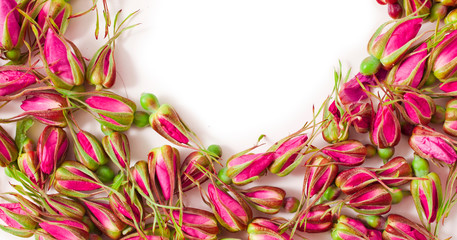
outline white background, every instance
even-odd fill
[[[252,146],[261,134],[267,135],[265,142],[267,146],[297,130],[307,121],[311,120],[313,104],[317,109],[333,88],[333,72],[341,59],[345,72],[351,68],[357,73],[360,61],[367,56],[366,45],[372,34],[381,23],[388,20],[387,7],[378,5],[375,0],[280,1],[260,0],[226,1],[210,0],[206,1],[148,0],[126,1],[110,1],[112,16],[118,9],[123,9],[122,17],[136,10],[141,10],[129,23],[141,23],[141,25],[127,32],[118,39],[116,52],[118,79],[113,90],[138,102],[141,92],[153,92],[162,103],[168,103],[174,106],[184,120],[206,145],[221,144],[225,159],[236,153]],[[87,59],[103,44],[103,40],[94,41],[95,18],[92,14],[71,21],[66,37],[74,41]],[[147,159],[148,150],[166,143],[149,128],[139,130],[135,128],[129,131],[133,160]],[[269,176],[260,179],[259,184],[272,184],[283,187],[289,195],[299,197],[302,183],[302,168],[298,168],[293,174],[284,178]],[[411,197],[398,206],[394,206],[393,211],[415,217]],[[441,234],[442,238],[456,236],[450,228],[457,223],[457,218],[451,216]],[[188,206],[202,206],[196,191],[186,194]],[[81,126],[102,136],[98,131],[98,124],[82,119]],[[76,13],[89,7],[89,1],[72,1]],[[397,153],[410,157],[408,147],[403,140],[402,148],[397,148]],[[327,234],[306,235],[310,239],[329,239],[331,235]],[[2,191],[7,190],[8,180],[2,179]],[[224,236],[236,236],[246,240],[244,235],[224,233]],[[0,236],[13,240],[10,235],[1,232]],[[183,150],[181,155],[185,156],[188,152]]]

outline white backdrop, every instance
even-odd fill
[[[141,23],[141,25],[127,32],[118,39],[116,52],[118,80],[113,90],[138,102],[141,92],[155,93],[161,102],[173,105],[193,131],[208,145],[216,143],[222,146],[225,159],[236,153],[252,146],[261,134],[266,134],[266,146],[295,131],[311,118],[313,105],[319,106],[331,91],[333,86],[333,72],[341,59],[345,72],[351,68],[355,74],[358,70],[360,61],[367,56],[366,45],[375,29],[388,18],[386,6],[379,6],[375,0],[360,0],[344,1],[338,0],[316,1],[290,0],[284,1],[262,0],[224,1],[206,0],[138,0],[134,1],[117,0],[110,1],[112,16],[119,9],[123,9],[123,16],[136,10],[141,10],[129,23]],[[77,44],[85,57],[90,58],[103,41],[95,41],[93,33],[95,18],[91,16],[85,16],[71,21],[66,37]],[[133,160],[146,159],[149,149],[166,143],[150,129],[129,130]],[[262,178],[258,183],[282,186],[289,195],[300,197],[303,170],[299,168],[287,178],[269,176]],[[414,217],[411,197],[392,210]],[[456,235],[451,229],[457,222],[457,217],[451,216],[443,230],[442,238]],[[191,206],[204,206],[198,203],[200,198],[196,192],[187,193],[185,203]],[[88,1],[73,1],[75,12],[84,10],[90,5]],[[80,125],[85,129],[97,131],[98,125],[83,119]],[[305,235],[310,239],[330,239],[330,234]],[[404,149],[398,148],[397,153],[409,156],[407,144]],[[7,190],[7,180],[3,178],[2,191]],[[1,231],[0,236],[9,239],[16,239]],[[236,236],[247,239],[242,235],[224,233],[224,236]],[[188,152],[182,151],[183,156]]]

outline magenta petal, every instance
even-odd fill
[[[408,78],[413,70],[418,66],[416,65],[420,63],[419,69],[416,74],[412,80],[410,86],[414,88],[418,87],[420,83],[423,76],[426,61],[422,61],[427,55],[427,44],[423,43],[415,50],[414,54],[405,59],[400,65],[395,74],[395,79],[394,84],[400,84]]]
[[[0,73],[0,96],[5,96],[23,89],[28,86],[32,84],[36,83],[37,79],[34,75],[17,71],[3,71],[1,72]]]
[[[396,27],[396,28],[392,33],[387,43],[383,53],[383,56],[387,56],[402,47],[416,36],[419,31],[421,27],[421,24],[423,20],[421,18],[417,18],[415,19],[407,20]]]
[[[14,0],[2,0],[0,6],[0,30],[1,28],[0,35],[0,48],[4,47],[3,39],[5,38],[5,23],[8,22],[6,28],[10,35],[12,45],[15,46],[18,42],[20,31],[20,20],[18,11],[15,9],[17,6],[17,2]]]
[[[164,118],[159,117],[158,119],[160,123],[160,124],[163,128],[163,129],[166,133],[168,135],[180,143],[187,144],[189,141],[189,139],[183,134],[171,123],[166,119]]]
[[[91,107],[97,109],[113,112],[131,113],[132,109],[126,104],[116,99],[108,97],[98,96],[92,96],[88,98],[87,98],[85,102]]]

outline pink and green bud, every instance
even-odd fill
[[[442,81],[439,85],[439,89],[446,93],[448,93],[455,96],[455,95],[457,92],[457,79],[455,78],[449,78],[451,79],[446,79]]]
[[[37,226],[37,222],[30,216],[32,215],[37,216],[20,203],[0,203],[0,218],[7,226],[5,227],[11,230],[11,231],[23,229],[34,230]]]
[[[90,84],[95,85],[97,90],[101,90],[103,88],[111,88],[115,82],[116,78],[116,66],[114,56],[114,46],[110,42],[99,49],[94,55],[89,63],[86,73],[86,79]]]
[[[105,153],[101,144],[95,136],[88,132],[85,131],[81,131],[76,134],[75,142],[75,155],[78,161],[84,165],[92,171],[96,170],[100,166],[105,164],[108,162],[108,158]]]
[[[83,165],[75,161],[64,161],[61,165],[56,171],[55,176],[54,186],[55,190],[64,195],[70,197],[81,198],[85,198],[93,195],[93,192],[102,188],[102,183],[98,180],[96,176],[93,172]]]
[[[36,185],[41,187],[42,183],[42,181],[41,176],[39,170],[39,161],[37,155],[35,151],[28,151],[30,152],[25,152],[20,155],[17,160],[18,166],[20,171],[26,175],[30,180],[32,182]]]
[[[435,162],[448,164],[452,164],[457,161],[457,157],[456,148],[454,145],[453,140],[445,135],[435,131],[433,129],[423,126],[416,126],[413,131],[413,133],[409,140],[409,144],[416,154],[425,159]]]
[[[18,155],[18,150],[15,143],[8,133],[0,126],[0,165],[1,167],[5,167],[17,159]]]
[[[102,139],[102,144],[105,151],[109,157],[116,166],[120,169],[124,169],[130,166],[130,147],[128,138],[125,134],[118,132],[113,132]]]
[[[372,76],[366,76],[360,73],[359,73],[351,79],[343,84],[338,94],[342,104],[346,105],[355,103],[368,98],[368,96],[360,84],[360,83],[368,90],[370,90],[370,85],[377,84]]]
[[[278,213],[283,203],[284,198],[286,193],[283,189],[277,187],[269,186],[256,186],[245,190],[241,190],[240,192],[251,206],[261,212],[269,214],[274,214]]]
[[[107,91],[98,91],[93,93],[84,101],[89,109],[90,110],[99,116],[94,118],[102,125],[107,127],[115,131],[125,131],[129,129],[133,121],[134,115],[136,108],[135,103],[128,99]]]
[[[411,194],[416,207],[416,209],[421,219],[426,221],[428,224],[432,223],[436,220],[437,214],[442,204],[443,200],[443,196],[441,186],[441,182],[439,177],[435,172],[431,172],[422,179],[416,179],[411,181]]]
[[[409,163],[403,157],[399,156],[392,159],[385,164],[379,168],[375,169],[374,170],[379,178],[383,180],[384,184],[391,186],[399,186],[404,184],[410,181],[410,180],[406,178],[412,177],[412,169]],[[394,179],[388,179],[392,177]]]
[[[187,146],[189,142],[192,137],[192,133],[182,121],[178,114],[173,107],[167,104],[162,104],[159,108],[150,115],[149,122],[152,128],[160,135],[172,143],[183,146]]]
[[[324,192],[333,182],[338,172],[338,166],[331,160],[320,155],[316,155],[311,158],[307,164],[309,165],[305,170],[303,186],[303,194],[309,198],[313,197],[320,192]]]
[[[20,15],[17,9],[17,2],[14,0],[2,0],[0,6],[0,50],[4,51],[7,50],[11,50],[20,44],[20,34],[21,28]]]
[[[158,99],[154,94],[150,93],[142,93],[140,99],[140,104],[144,110],[151,113],[156,111],[158,108],[159,110],[160,104]]]
[[[287,212],[292,213],[296,212],[298,210],[300,203],[300,201],[295,197],[285,197],[283,201],[283,207]]]
[[[412,91],[410,92],[406,92],[403,96],[404,110],[401,111],[404,119],[410,123],[416,125],[420,124],[422,125],[426,125],[430,122],[433,115],[436,109],[435,104],[432,98],[424,94],[417,93]]]
[[[83,239],[89,239],[89,230],[88,226],[81,222],[76,220],[62,220],[60,221],[47,221],[39,223],[39,225],[43,230],[56,239],[78,240]]]
[[[182,210],[182,214],[179,210],[172,211],[173,222],[176,222],[181,229],[184,234],[184,238],[191,240],[216,240],[219,232],[218,223],[214,215],[210,212],[204,210],[193,208],[187,208],[187,207]]]
[[[37,18],[37,22],[39,26],[44,30],[42,31],[47,31],[49,26],[49,22],[52,18],[52,20],[59,29],[60,33],[64,33],[68,24],[68,20],[72,12],[72,8],[70,4],[64,0],[49,0],[43,3],[42,2],[42,7],[39,12]]]
[[[423,80],[425,68],[426,61],[428,56],[427,48],[427,44],[423,43],[403,59],[399,64],[395,65],[389,73],[387,77],[387,82],[393,85],[397,85],[408,86],[415,88],[419,87],[423,84]]]
[[[401,59],[420,36],[416,36],[420,30],[423,20],[420,18],[405,18],[392,23],[388,22],[380,26],[376,31],[369,42],[368,47],[368,52],[375,57],[378,58],[385,67],[389,68],[396,64]]]
[[[453,50],[457,45],[457,30],[449,32],[433,50],[430,57],[430,62],[433,63],[432,68],[433,73],[438,79],[442,80],[446,80],[453,77],[457,76],[456,72],[457,68],[457,54]]]
[[[356,168],[351,168],[343,171],[339,173],[335,180],[335,185],[340,188],[342,192],[348,195],[355,193],[361,190],[369,185],[378,181],[379,180],[375,179],[376,175],[371,171],[366,168],[362,167],[354,167]]]
[[[66,99],[59,94],[48,92],[33,92],[24,100],[20,106],[22,110],[25,110],[24,115],[31,116],[42,123],[47,125],[63,127],[67,125],[64,115],[63,111],[68,107],[67,104]]]
[[[227,176],[232,179],[232,182],[237,185],[244,185],[252,182],[256,180],[261,176],[265,174],[267,169],[274,160],[275,158],[275,152],[268,152],[266,153],[251,154],[246,154],[239,156],[234,156],[227,160]]]
[[[90,200],[92,201],[82,199],[81,201],[83,202],[87,209],[91,220],[97,227],[100,230],[111,239],[119,239],[122,235],[122,231],[126,225],[116,216],[108,203],[101,201],[96,201]]]
[[[347,217],[348,216],[342,215],[338,218],[338,220],[333,229],[331,235],[333,240],[356,240],[373,239],[368,237],[369,232],[367,228],[363,225],[363,223],[355,219]]]
[[[316,205],[311,207],[309,211],[302,215],[299,220],[300,221],[297,229],[309,233],[316,233],[325,232],[331,229],[333,225],[333,216],[330,207],[327,205]]]
[[[272,220],[264,218],[256,218],[247,226],[248,238],[250,240],[262,240],[266,239],[273,240],[291,240],[291,237],[285,232],[281,234],[280,228],[279,227],[277,223],[276,223]]]
[[[324,123],[323,128],[322,135],[325,141],[329,143],[335,143],[346,140],[348,137],[348,128],[349,126],[346,118],[342,118],[343,113],[336,107],[335,101],[333,101],[331,105],[324,108],[323,119]]]
[[[18,71],[8,70],[6,71],[1,71],[0,74],[0,96],[7,96],[14,93],[24,89],[25,88],[37,82],[37,77],[34,75],[30,73]]]
[[[372,105],[369,103],[354,103],[356,104],[351,104],[350,110],[349,121],[357,132],[360,133],[366,133],[371,129],[372,115]]]
[[[177,186],[177,177],[180,161],[179,151],[175,148],[168,145],[164,145],[164,146],[157,148],[151,150],[148,155],[148,167],[150,178],[152,185],[152,189],[157,198],[161,199],[167,202],[173,202],[172,198]]]
[[[148,197],[152,195],[152,189],[151,185],[149,172],[148,167],[148,163],[145,161],[140,160],[135,163],[135,164],[131,169],[131,174],[136,184],[135,185],[136,190],[142,195]]]
[[[436,2],[439,2],[446,6],[448,6],[452,7],[457,6],[457,0],[436,0]]]
[[[342,191],[341,190],[341,189],[332,184],[326,189],[322,196],[318,201],[317,204],[320,204],[324,202],[336,200],[340,195]]]
[[[346,201],[346,205],[351,208],[355,211],[359,213],[370,215],[377,215],[386,213],[390,211],[392,202],[392,197],[390,193],[380,184],[375,183],[366,187],[355,193],[349,196]]]
[[[84,72],[85,70],[84,61],[75,45],[71,44],[61,36],[59,36],[51,27],[47,31],[44,46],[44,54],[46,71],[52,82],[57,87],[66,89],[70,89],[75,86],[82,85],[84,81]]]
[[[448,12],[444,19],[444,23],[448,26],[450,26],[450,29],[455,30],[457,29],[457,11],[454,9],[452,9],[452,10]]]
[[[321,152],[329,156],[334,160],[340,164],[348,166],[354,166],[361,165],[364,161],[367,154],[367,150],[365,146],[360,142],[356,140],[347,140],[345,141],[336,143],[325,147],[321,149]]]
[[[40,167],[40,171],[44,173],[49,175],[53,173],[60,163],[65,158],[69,143],[66,133],[62,128],[58,127],[51,126],[47,126],[41,134],[37,143],[37,153]]]
[[[400,140],[401,134],[401,128],[399,120],[395,114],[391,105],[386,105],[380,104],[377,112],[374,118],[374,121],[372,127],[371,133],[371,137],[372,143],[380,148],[392,147],[398,144]]]
[[[286,176],[298,166],[303,159],[304,155],[299,153],[306,147],[308,140],[308,135],[299,135],[297,136],[293,135],[289,136],[276,143],[271,147],[269,148],[268,152],[273,151],[275,152],[275,158],[269,167],[269,171],[279,176]]]
[[[445,122],[444,120],[443,130],[448,134],[452,136],[457,136],[457,99],[453,99],[447,102],[445,113]]]
[[[432,1],[430,0],[404,0],[402,5],[406,15],[411,15],[425,17],[429,15],[431,7],[432,7]]]
[[[109,203],[111,208],[118,218],[123,222],[133,227],[136,225],[135,222],[138,223],[143,220],[143,207],[138,196],[134,190],[130,186],[126,186],[120,190],[119,193],[120,194],[112,193],[109,195]]]
[[[406,218],[396,214],[392,214],[388,216],[385,229],[382,234],[383,240],[407,240],[411,239],[418,240],[423,240],[432,239],[432,235],[422,226]]]
[[[207,190],[209,200],[208,202],[216,218],[220,224],[230,232],[236,232],[241,231],[246,229],[248,224],[251,220],[252,216],[252,212],[250,208],[246,202],[234,191],[235,198],[230,195],[226,192],[220,189],[212,184],[209,184]]]
[[[80,203],[70,198],[67,198],[56,194],[54,195],[50,195],[46,200],[46,202],[52,211],[53,211],[57,214],[64,216],[69,217],[73,219],[82,220],[86,212],[84,206]]]
[[[182,191],[185,192],[190,190],[197,186],[197,183],[201,184],[205,182],[208,178],[207,174],[204,173],[212,168],[211,163],[206,155],[198,151],[194,151],[189,154],[185,159],[182,165],[181,170],[181,179]]]

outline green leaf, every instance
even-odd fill
[[[19,121],[16,126],[16,130],[15,143],[19,150],[19,155],[22,151],[24,141],[27,139],[27,131],[32,127],[34,123],[33,119],[29,118],[25,118],[25,119]]]

